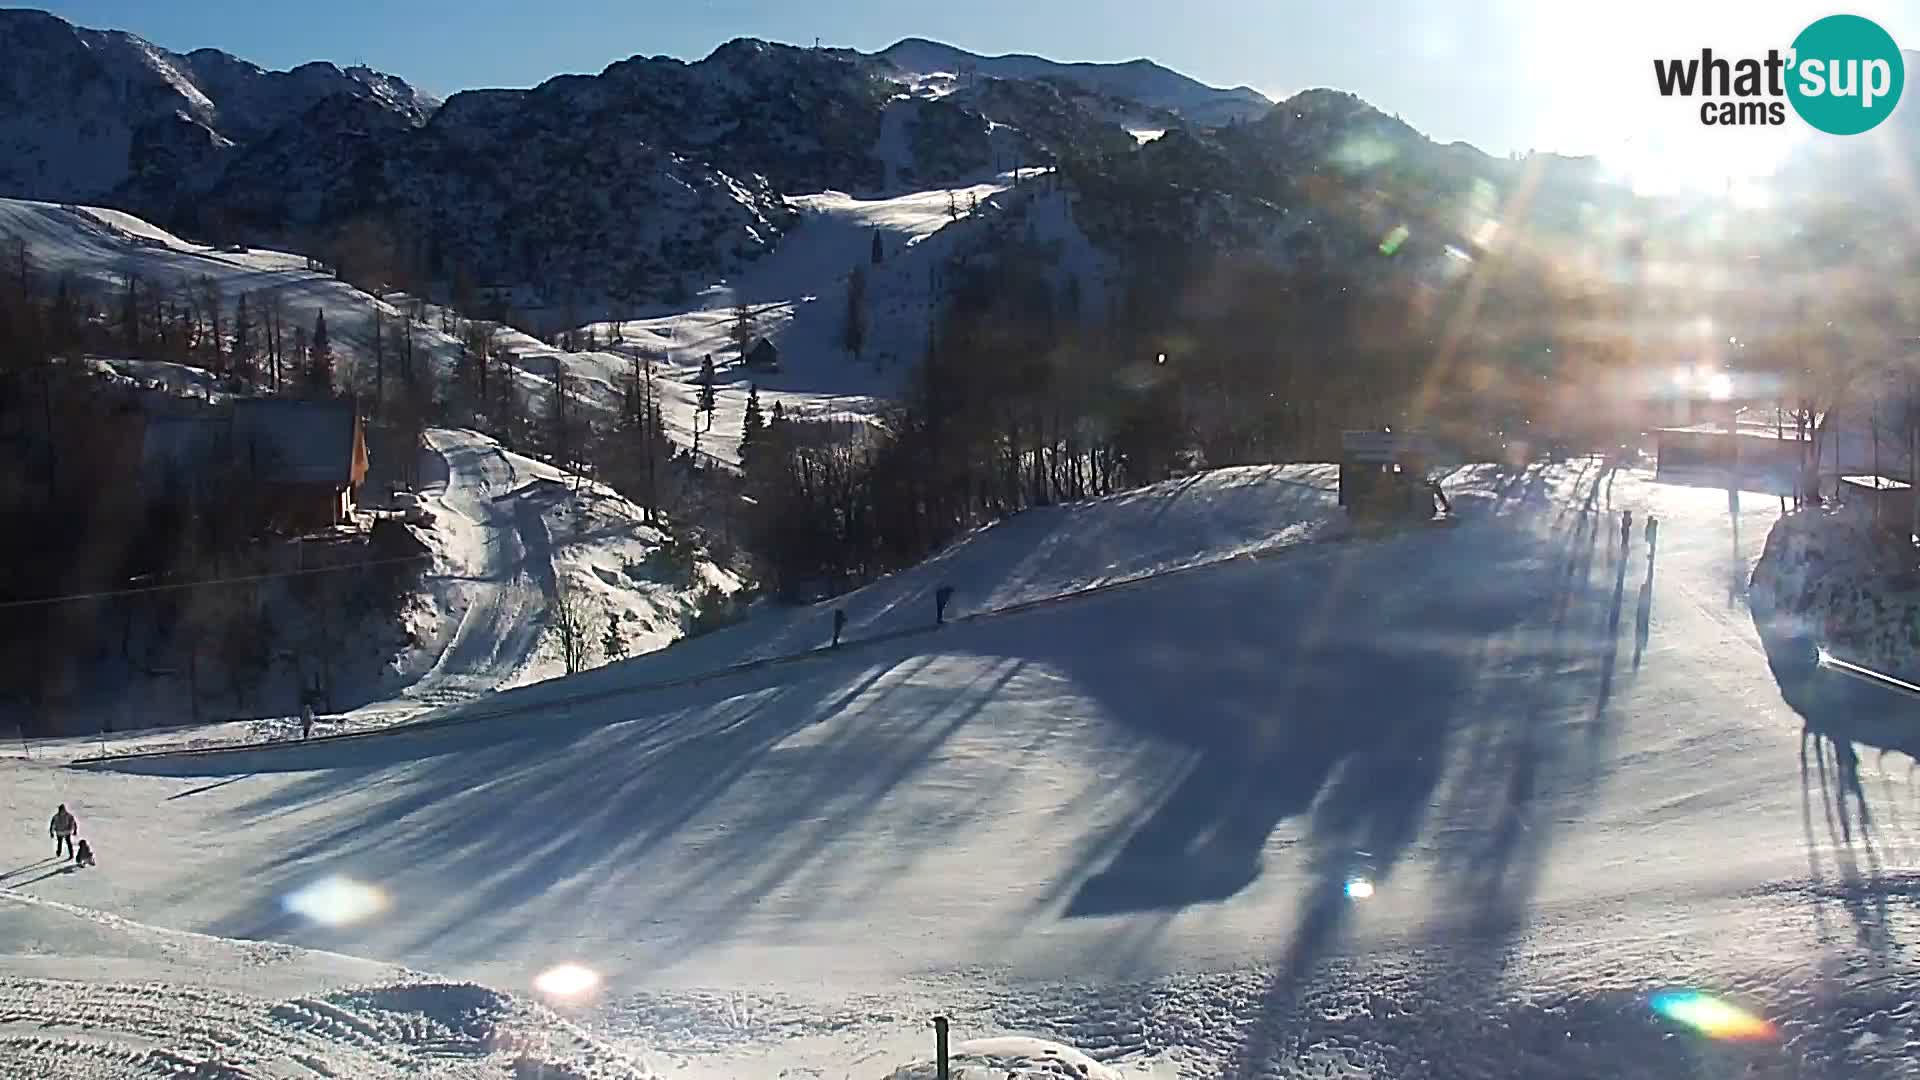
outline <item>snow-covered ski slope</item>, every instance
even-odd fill
[[[865,200],[834,192],[794,197],[803,219],[771,254],[731,282],[716,283],[686,306],[621,323],[621,346],[566,354],[523,332],[508,330],[500,336],[529,394],[547,394],[559,361],[590,402],[609,410],[617,407],[636,354],[656,357],[669,436],[678,445],[698,448],[719,460],[736,464],[748,386],[758,385],[764,411],[778,403],[792,415],[820,418],[870,417],[898,392],[923,353],[944,261],[978,242],[993,221],[1016,220],[1016,232],[1053,252],[1057,272],[1078,278],[1086,311],[1102,310],[1106,263],[1075,226],[1064,194],[1051,189],[1037,170],[1027,170],[1028,184],[1015,188],[1011,174],[987,183]],[[123,288],[126,274],[137,274],[146,285],[174,291],[211,278],[230,310],[242,292],[280,296],[291,321],[310,327],[315,311],[324,310],[343,376],[357,359],[370,363],[373,311],[398,319],[401,310],[323,272],[308,270],[303,256],[262,250],[234,252],[190,242],[124,211],[0,199],[0,243],[25,242],[35,272],[51,283],[64,275],[110,293]],[[747,302],[758,333],[771,338],[783,352],[780,373],[746,372],[730,339],[734,306]],[[849,276],[857,265],[867,273],[868,340],[858,360],[844,346]],[[415,347],[443,371],[453,363],[459,344],[435,326],[415,326]],[[697,414],[699,362],[709,354],[719,367],[713,424]],[[612,322],[591,323],[598,342],[611,343]],[[883,263],[870,264],[874,234],[881,236]]]
[[[725,461],[736,462],[749,385],[758,388],[764,411],[777,403],[794,416],[842,420],[870,416],[898,395],[924,353],[947,260],[980,244],[987,228],[1004,228],[1047,252],[1057,279],[1076,278],[1085,311],[1103,310],[1108,259],[1096,251],[1073,221],[1067,198],[1034,169],[1026,171],[1027,184],[1015,188],[1011,174],[995,182],[867,200],[832,192],[792,198],[803,217],[772,253],[734,280],[707,289],[690,308],[619,323],[621,347],[565,355],[567,369],[604,401],[614,402],[639,350],[661,359],[664,414],[676,444],[692,446],[695,421],[702,427],[701,450]],[[745,302],[759,334],[770,338],[781,350],[781,372],[750,372],[738,364],[738,350],[731,338],[735,307]],[[845,346],[848,280],[857,267],[865,274],[867,339],[857,359]],[[697,415],[699,362],[711,354],[716,363],[716,406],[711,429]],[[512,347],[549,362],[559,352],[520,335]],[[597,342],[611,342],[614,323],[591,323]],[[881,237],[883,262],[870,262],[874,235]]]
[[[954,584],[959,621],[664,691],[616,692],[710,663],[825,641],[825,609],[765,619],[589,677],[526,687],[475,705],[471,724],[296,748],[121,763],[101,771],[6,763],[7,866],[45,854],[33,825],[64,800],[102,847],[103,872],[48,877],[23,891],[178,929],[320,947],[523,992],[555,964],[585,964],[601,976],[591,1025],[649,1051],[691,1053],[697,1075],[769,1075],[800,1065],[849,1076],[872,1047],[921,1038],[928,1013],[948,1010],[966,1035],[1022,1031],[1065,1039],[1105,1059],[1154,1059],[1197,1076],[1903,1076],[1920,1039],[1911,896],[1920,849],[1907,761],[1805,729],[1849,710],[1907,705],[1783,683],[1744,605],[1745,582],[1779,504],[1576,465],[1461,477],[1457,526],[1335,540],[1333,497],[1308,472],[1241,470],[1011,520],[846,601],[855,640],[927,623],[933,588]],[[1267,552],[994,616],[983,607],[1261,547]],[[1666,990],[1695,994],[1691,1029],[1650,1007]],[[1730,1026],[1715,1003],[1740,1006],[1765,1022]],[[1617,511],[1631,508],[1635,526],[1623,556]],[[1661,519],[1651,559],[1642,523]]]
[[[12,257],[14,241],[26,244],[32,270],[48,289],[63,276],[112,295],[123,289],[127,274],[137,275],[144,286],[173,292],[193,286],[204,276],[216,284],[230,313],[242,292],[279,296],[285,304],[289,321],[311,327],[315,312],[324,310],[336,354],[344,364],[369,349],[373,312],[377,304],[392,319],[400,312],[328,274],[307,269],[303,256],[262,250],[237,252],[191,243],[133,215],[110,209],[0,199],[0,235]],[[418,327],[415,344],[436,364],[449,364],[457,351],[456,342],[436,329]]]

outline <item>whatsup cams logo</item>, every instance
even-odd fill
[[[1883,28],[1864,17],[1843,14],[1825,17],[1804,28],[1786,52],[1771,48],[1764,57],[1727,58],[1704,47],[1698,57],[1653,60],[1658,91],[1663,97],[1700,98],[1699,121],[1708,126],[1775,126],[1787,123],[1788,107],[1812,128],[1833,135],[1852,135],[1871,130],[1893,112],[1904,86],[1904,62],[1899,47]]]

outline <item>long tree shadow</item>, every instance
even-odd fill
[[[1887,904],[1889,890],[1883,887],[1883,863],[1876,845],[1874,815],[1861,778],[1858,751],[1853,743],[1805,727],[1801,735],[1800,760],[1803,812],[1816,912],[1825,900],[1836,898],[1852,920],[1858,944],[1883,956],[1893,947]],[[1808,804],[1817,788],[1825,832],[1824,840],[1814,832]],[[1819,851],[1830,850],[1834,859],[1835,880],[1829,883],[1820,868]],[[1808,778],[1810,766],[1818,783]]]
[[[582,918],[608,909],[609,892],[647,895],[646,908],[676,915],[640,934],[649,953],[666,964],[730,933],[761,899],[833,861],[833,842],[859,830],[880,802],[930,761],[947,738],[977,717],[1024,666],[1017,659],[965,666],[969,677],[927,680],[923,671],[940,660],[899,652],[864,673],[844,665],[730,696],[707,689],[707,700],[626,722],[601,714],[489,745],[477,733],[442,732],[461,749],[423,756],[383,745],[386,761],[303,777],[230,813],[237,824],[270,812],[307,815],[295,841],[253,872],[258,889],[208,927],[225,936],[278,939],[330,948],[379,948],[407,958],[433,957],[438,963],[480,964],[512,952],[531,918]],[[395,917],[364,926],[327,927],[284,902],[311,884],[336,875],[373,885],[390,898]],[[901,848],[935,847],[990,808],[989,794],[896,841]]]
[[[1646,566],[1646,575],[1640,589],[1636,607],[1635,630],[1635,644],[1632,667],[1636,673],[1640,670],[1650,638],[1656,556],[1650,540]]]
[[[1548,567],[1531,567],[1524,577],[1547,584],[1544,594],[1510,594],[1506,616],[1480,627],[1474,646],[1453,657],[1451,676],[1431,684],[1454,696],[1433,714],[1424,708],[1389,712],[1390,721],[1368,729],[1369,745],[1343,763],[1313,808],[1308,824],[1308,877],[1283,954],[1277,958],[1254,1024],[1227,1075],[1265,1076],[1284,1033],[1293,1030],[1302,995],[1340,936],[1355,903],[1347,894],[1348,880],[1363,875],[1377,888],[1389,888],[1396,864],[1430,827],[1442,908],[1464,913],[1465,923],[1448,929],[1448,944],[1463,965],[1496,982],[1510,952],[1508,941],[1524,927],[1555,819],[1576,809],[1598,784],[1609,712],[1596,706],[1617,615],[1617,577],[1593,566],[1601,530],[1611,531],[1607,517],[1580,514],[1559,535]],[[1498,553],[1473,578],[1482,585],[1508,568]],[[1538,564],[1541,547],[1536,534],[1514,558]]]
[[[1125,839],[1103,836],[1088,846],[1087,865],[1068,874],[1081,882],[1063,910],[1068,917],[1171,910],[1234,896],[1257,879],[1270,837],[1281,821],[1302,815],[1314,895],[1296,935],[1310,952],[1336,924],[1340,905],[1314,916],[1322,900],[1337,898],[1357,857],[1382,879],[1419,834],[1457,734],[1482,738],[1491,714],[1480,699],[1490,637],[1508,632],[1529,640],[1549,632],[1530,621],[1541,610],[1584,609],[1592,592],[1592,519],[1575,515],[1553,575],[1537,571],[1539,540],[1529,516],[1476,525],[1471,541],[1478,564],[1467,575],[1444,558],[1422,559],[1414,554],[1433,542],[1418,536],[1338,548],[1294,569],[1291,585],[1265,594],[1219,589],[1222,600],[1257,607],[1203,616],[1216,633],[1227,626],[1252,656],[1230,650],[1185,656],[1163,700],[1150,679],[1136,684],[1126,700],[1108,703],[1117,716],[1192,749],[1184,776],[1149,812],[1122,826]],[[1485,782],[1504,788],[1500,762],[1489,761]],[[1258,685],[1245,685],[1241,665],[1257,665]],[[1404,547],[1406,559],[1381,550],[1380,544]],[[1374,576],[1386,563],[1396,567],[1389,581]],[[1168,668],[1168,657],[1140,661]]]
[[[1609,728],[1608,700],[1621,589],[1617,563],[1610,597],[1595,580],[1594,556],[1603,531],[1611,542],[1610,518],[1595,517],[1579,522],[1563,546],[1558,584],[1541,628],[1531,621],[1488,643],[1477,710],[1486,715],[1474,728],[1475,740],[1459,757],[1459,773],[1452,779],[1445,818],[1454,828],[1439,847],[1439,864],[1456,894],[1470,898],[1470,909],[1490,925],[1504,925],[1530,893],[1531,869],[1545,831],[1537,828],[1544,816],[1535,802],[1543,770],[1564,773],[1561,791],[1583,792],[1598,780],[1598,762]]]

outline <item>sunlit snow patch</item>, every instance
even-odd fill
[[[601,981],[598,973],[578,964],[566,963],[545,971],[534,979],[534,988],[541,993],[552,997],[575,998],[588,994],[598,987]]]
[[[287,911],[326,926],[346,926],[368,918],[384,909],[387,902],[384,893],[376,887],[341,876],[332,876],[304,887],[289,895],[283,902]]]
[[[1351,899],[1367,899],[1374,895],[1375,887],[1371,881],[1363,877],[1352,877],[1345,883],[1345,895]]]
[[[1687,1026],[1713,1039],[1731,1041],[1749,1041],[1770,1039],[1774,1033],[1773,1025],[1735,1005],[1701,991],[1691,990],[1657,992],[1651,999],[1652,1008],[1662,1016]]]

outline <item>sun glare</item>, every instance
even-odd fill
[[[1644,196],[1725,200],[1741,210],[1765,210],[1772,204],[1770,179],[1808,137],[1809,129],[1788,111],[1785,124],[1731,125],[1702,122],[1702,98],[1660,95],[1652,63],[1661,58],[1697,56],[1704,45],[1724,56],[1764,55],[1769,47],[1784,48],[1808,21],[1804,6],[1784,0],[1758,0],[1743,6],[1741,20],[1730,20],[1708,4],[1695,8],[1659,0],[1618,0],[1605,6],[1530,4],[1514,16],[1515,61],[1535,114],[1534,135],[1543,147],[1597,158],[1604,178]]]
[[[543,972],[534,979],[535,990],[550,997],[567,998],[579,998],[597,989],[601,982],[600,976],[595,972],[579,964],[565,963]]]
[[[1802,137],[1794,128],[1726,133],[1703,128],[1697,133],[1659,133],[1628,139],[1612,151],[1599,154],[1608,179],[1629,187],[1638,195],[1653,197],[1721,197],[1740,209],[1766,209],[1771,203],[1770,180]]]

